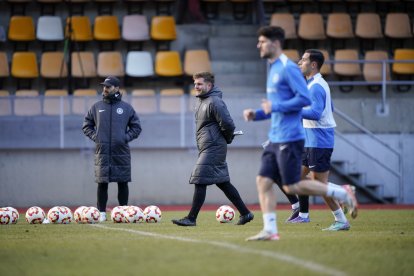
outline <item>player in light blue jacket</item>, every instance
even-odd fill
[[[283,28],[272,26],[266,26],[259,29],[257,49],[259,49],[261,58],[268,59],[270,66],[267,81],[267,99],[262,100],[261,109],[256,110],[250,109],[244,110],[243,114],[246,121],[271,119],[270,129],[268,134],[269,142],[262,155],[261,166],[256,181],[261,209],[263,214],[264,228],[258,234],[246,239],[250,241],[269,240],[279,240],[275,214],[276,199],[272,184],[280,183],[285,192],[289,194],[329,196],[342,201],[353,211],[356,207],[357,203],[353,193],[339,186],[328,186],[316,180],[301,180],[301,161],[304,144],[304,131],[302,125],[302,108],[311,104],[306,83],[297,65],[287,58],[282,52],[282,48],[285,36]]]

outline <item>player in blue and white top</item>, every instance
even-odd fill
[[[256,182],[261,210],[263,214],[264,228],[258,234],[246,239],[251,241],[256,240],[278,240],[279,238],[276,221],[276,199],[272,184],[280,183],[284,191],[289,194],[329,196],[342,201],[352,210],[356,207],[356,200],[351,192],[339,186],[328,186],[316,180],[301,180],[301,161],[304,143],[304,131],[302,125],[302,108],[311,104],[306,83],[298,67],[282,53],[282,47],[285,37],[283,28],[272,26],[266,26],[259,29],[257,47],[260,51],[261,58],[267,58],[270,64],[267,83],[267,99],[262,100],[261,110],[246,109],[243,113],[245,121],[271,119],[271,124],[268,136],[269,142],[262,155],[261,166]]]
[[[336,125],[333,114],[333,106],[329,86],[320,73],[320,70],[324,62],[324,57],[321,51],[313,49],[306,50],[298,64],[307,81],[307,86],[312,100],[312,104],[302,110],[303,124],[305,131],[305,147],[302,159],[302,179],[306,179],[309,176],[328,185],[328,181],[331,157],[334,146],[334,129]],[[330,208],[334,216],[335,220],[334,224],[323,230],[330,230],[334,231],[343,230],[349,230],[350,226],[337,200],[329,197],[324,197],[326,203]],[[309,213],[309,196],[299,196],[300,210],[298,217],[288,221],[292,223],[305,223],[310,222]]]

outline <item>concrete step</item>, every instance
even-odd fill
[[[265,83],[266,79],[265,75],[255,74],[248,74],[237,73],[233,74],[219,74],[215,75],[215,83],[219,86],[221,87],[226,86],[226,87],[233,86],[237,86],[256,87],[260,88],[265,86]]]
[[[251,73],[258,74],[262,75],[262,74],[266,75],[266,64],[264,61],[260,60],[237,61],[218,60],[214,61],[212,61],[212,67],[213,71],[217,74],[226,73]]]
[[[260,60],[259,52],[256,48],[256,43],[257,39],[254,37],[211,37],[209,40],[209,47],[212,60]]]

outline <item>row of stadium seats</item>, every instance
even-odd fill
[[[99,52],[96,60],[93,52],[72,52],[71,61],[71,75],[75,78],[86,78],[105,77],[109,75],[120,77],[142,78],[149,77],[177,77],[190,76],[199,71],[213,71],[208,51],[204,50],[186,50],[182,63],[178,51],[160,51],[155,54],[155,62],[150,52],[142,51],[131,51],[127,53],[125,64],[121,53],[117,51],[105,52]],[[396,49],[392,58],[386,51],[367,51],[360,61],[358,50],[352,49],[336,50],[332,61],[327,51],[323,50],[327,63],[320,69],[323,75],[328,76],[334,73],[337,77],[354,78],[363,76],[364,80],[372,82],[382,80],[382,61],[393,59],[397,61],[402,60],[414,60],[414,49]],[[6,78],[11,76],[17,79],[31,79],[40,77],[46,80],[56,79],[60,81],[68,76],[67,64],[63,62],[64,56],[63,52],[46,52],[41,55],[40,74],[35,52],[15,52],[12,57],[10,74],[6,52],[0,52],[0,78]],[[386,65],[386,79],[391,80],[391,72],[397,76],[404,76],[411,77],[414,73],[414,64],[393,62],[391,71],[389,61]],[[294,49],[287,49],[283,52],[296,62],[300,59],[298,50]],[[350,63],[337,62],[339,61],[350,61]],[[361,61],[365,61],[361,70]]]
[[[63,114],[66,115],[85,115],[90,106],[99,99],[96,89],[79,89],[75,90],[73,96],[68,96],[68,91],[63,89],[51,89],[45,91],[45,95],[39,95],[38,90],[17,90],[14,96],[10,96],[9,91],[0,90],[0,116],[8,116],[12,115],[23,116],[46,115],[54,116]],[[152,89],[133,89],[129,95],[123,91],[125,101],[129,102],[139,114],[165,113],[172,114],[176,114],[180,113],[182,109],[186,112],[193,110],[194,102],[194,97],[184,97],[184,90],[179,88],[164,88],[157,93]],[[194,95],[194,89],[190,94]]]
[[[94,20],[93,30],[88,16],[72,16],[66,20],[66,35],[70,35],[72,41],[81,42],[88,42],[93,40],[100,41],[114,41],[122,39],[128,42],[140,42],[149,40],[164,41],[176,40],[176,25],[173,16],[153,16],[151,19],[151,32],[150,30],[147,17],[143,15],[127,15],[123,17],[122,24],[122,32],[120,30],[117,16],[102,15],[104,16],[96,16]],[[28,16],[11,16],[9,24],[7,37],[9,41],[17,43],[22,42],[29,42],[37,40],[44,42],[56,42],[63,41],[65,37],[61,16],[41,16],[38,18],[36,31],[32,17]]]
[[[136,78],[159,76],[160,77],[180,77],[184,75],[191,76],[196,72],[201,71],[211,71],[211,64],[208,52],[205,50],[187,50],[184,55],[183,63],[178,51],[160,51],[155,54],[155,63],[150,52],[142,51],[131,51],[127,53],[125,64],[121,52],[115,51],[107,51],[99,52],[96,61],[94,53],[86,51],[82,52],[72,52],[71,57],[71,76],[75,78],[86,78],[105,77],[109,75],[116,76],[121,78],[125,76]],[[0,78],[6,78],[11,76],[17,79],[32,79],[41,77],[47,80],[55,79],[61,81],[68,76],[68,71],[63,52],[45,52],[41,55],[40,68],[40,74],[36,54],[33,52],[15,52],[12,57],[11,66],[11,70],[9,70],[9,63],[5,52],[0,52]]]

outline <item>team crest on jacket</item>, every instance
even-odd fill
[[[119,114],[123,114],[123,112],[124,112],[122,108],[117,108],[116,112]]]
[[[277,83],[279,80],[279,74],[274,74],[272,80],[273,83]]]

